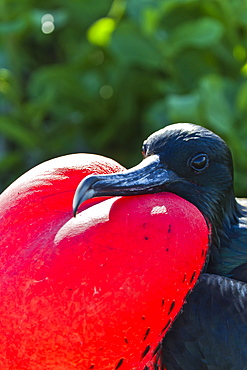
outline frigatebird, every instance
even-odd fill
[[[75,215],[80,204],[87,199],[99,196],[123,196],[162,192],[172,192],[194,204],[202,213],[212,228],[212,234],[209,257],[205,270],[183,308],[183,312],[178,317],[170,330],[162,341],[157,368],[195,370],[208,369],[212,370],[221,369],[247,369],[247,241],[247,207],[235,198],[233,183],[233,165],[231,152],[224,140],[209,130],[200,126],[188,123],[179,123],[167,126],[151,135],[144,143],[142,150],[144,158],[140,164],[121,173],[102,175],[91,175],[85,178],[79,185],[74,196],[73,209]]]

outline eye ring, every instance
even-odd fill
[[[192,170],[198,173],[206,169],[209,165],[209,160],[208,155],[204,153],[194,155],[192,158],[189,159],[189,165]]]

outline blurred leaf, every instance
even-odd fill
[[[0,191],[9,185],[15,180],[17,176],[21,175],[24,171],[23,170],[23,162],[22,153],[21,155],[19,151],[13,151],[12,149],[11,153],[6,154],[5,156],[1,156],[0,161],[1,159],[1,168]]]
[[[218,43],[223,35],[224,29],[223,25],[215,19],[205,17],[198,20],[196,20],[183,24],[174,30],[171,37],[170,42],[170,49],[172,53],[177,53],[184,49],[184,48],[192,46],[192,47],[205,48],[212,46]]]
[[[36,143],[36,138],[34,134],[24,127],[18,121],[13,119],[13,118],[6,116],[0,116],[0,133],[9,139],[15,141],[26,148],[31,148],[35,147]]]
[[[237,106],[240,111],[244,111],[247,112],[247,81],[244,81],[240,87],[236,98],[236,102]]]
[[[17,19],[17,20],[6,22],[1,22],[0,25],[0,35],[5,36],[11,34],[19,33],[23,31],[25,29],[26,25],[26,23],[24,19]]]
[[[89,41],[93,44],[101,46],[105,46],[109,43],[112,33],[116,27],[116,22],[111,18],[106,17],[100,19],[91,25],[87,32],[87,36]]]
[[[191,121],[209,128],[222,136],[229,144],[232,150],[236,167],[237,194],[247,195],[246,173],[247,169],[247,78],[246,52],[247,48],[247,2],[242,0],[211,1],[190,0],[44,0],[38,3],[32,0],[0,0],[0,77],[0,128],[1,188],[32,166],[49,158],[77,151],[93,152],[112,157],[128,167],[141,160],[140,152],[142,140],[152,132],[174,121]],[[46,36],[41,30],[41,19],[46,14],[51,14],[54,19],[55,31]]]
[[[120,20],[125,13],[127,0],[113,0],[111,7],[109,11],[108,16],[109,16],[115,19]]]
[[[210,75],[204,77],[200,82],[200,87],[199,91],[205,116],[211,126],[216,128],[219,133],[225,135],[230,133],[233,128],[234,117],[234,113],[231,107],[231,104],[226,95],[226,85],[223,80],[219,76],[215,75]]]
[[[160,0],[155,1],[155,2],[152,0],[132,0],[126,2],[126,11],[129,16],[136,22],[142,22],[142,18],[143,14],[144,13],[148,10],[146,9],[157,9],[159,8]]]
[[[190,6],[190,5],[198,2],[198,0],[168,0],[166,1],[160,1],[160,9],[163,14],[166,14],[173,10],[175,10],[175,11],[183,6]]]
[[[11,153],[5,156],[1,157],[1,172],[8,171],[10,167],[11,168],[20,163],[20,153],[19,155],[18,151],[12,151]]]
[[[86,29],[94,22],[100,18],[106,16],[109,11],[112,4],[112,0],[89,0],[91,1],[85,0],[75,0],[69,1],[65,0],[61,0],[57,3],[59,3],[59,7],[64,7],[73,19],[73,25],[77,27],[79,26]]]
[[[174,62],[173,62],[175,70],[181,85],[186,90],[184,91],[193,90],[198,82],[203,77],[208,74],[217,73],[217,67],[216,58],[206,49],[201,50],[188,48],[190,49],[184,50],[180,55],[179,53],[179,58],[174,58]]]
[[[151,41],[139,32],[138,28],[132,23],[128,22],[124,22],[119,26],[113,34],[112,41],[110,45],[111,49],[121,61],[129,65],[140,65],[140,66],[156,68],[161,64],[162,60],[162,56],[159,51]]]
[[[173,122],[185,122],[200,123],[200,97],[198,93],[191,93],[193,94],[181,95],[170,95],[166,101],[166,106],[167,112],[169,116]]]
[[[164,126],[168,119],[168,115],[166,103],[165,99],[163,99],[156,102],[150,106],[146,114],[146,119],[147,125],[146,125],[149,129],[149,131],[146,127],[146,130],[148,134],[161,128]]]

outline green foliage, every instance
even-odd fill
[[[247,194],[247,36],[247,2],[240,0],[103,0],[51,0],[38,3],[33,0],[1,0],[0,5],[0,134],[1,190],[29,168],[47,159],[73,152],[92,152],[112,157],[127,167],[134,165],[141,159],[140,150],[142,141],[152,132],[170,123],[188,121],[202,125],[221,135],[231,147],[235,161],[237,194],[243,196]]]

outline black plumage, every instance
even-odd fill
[[[171,329],[163,339],[159,356],[156,361],[161,367],[170,370],[238,370],[247,370],[247,284],[232,279],[211,274],[202,274],[198,282],[184,307],[182,312],[174,323]]]
[[[143,144],[143,150],[144,160],[137,166],[120,174],[89,176],[82,181],[77,190],[74,199],[74,212],[76,213],[79,204],[86,199],[96,196],[109,195],[129,195],[167,191],[177,194],[192,203],[201,211],[212,227],[212,238],[208,263],[205,269],[206,274],[202,277],[190,296],[186,305],[162,343],[161,357],[163,365],[169,369],[247,369],[247,356],[245,346],[240,346],[237,351],[231,351],[239,341],[240,334],[247,332],[246,316],[242,308],[246,306],[246,285],[237,281],[247,282],[247,206],[235,199],[233,185],[233,167],[231,153],[225,142],[221,138],[210,131],[200,126],[185,123],[171,125],[151,135]],[[214,347],[220,340],[222,344],[222,355],[229,361],[224,363]],[[236,326],[231,324],[228,331],[225,322],[228,316],[231,323],[235,322]],[[218,324],[214,327],[212,319],[218,319]],[[193,336],[187,336],[191,332]]]

